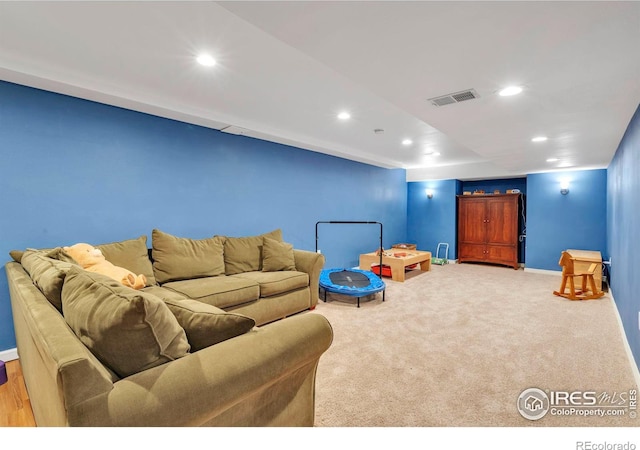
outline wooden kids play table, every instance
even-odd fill
[[[431,268],[431,252],[426,251],[398,249],[385,250],[382,257],[382,262],[383,266],[389,266],[391,270],[391,277],[393,281],[405,282],[405,268],[419,263],[421,271],[429,271]],[[372,265],[380,265],[380,256],[374,252],[371,253],[361,254],[359,260],[359,269],[368,271],[372,270]]]

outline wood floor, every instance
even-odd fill
[[[34,427],[35,423],[21,368],[18,360],[6,362],[6,367],[8,378],[8,382],[0,386],[0,427]]]

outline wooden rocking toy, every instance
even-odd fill
[[[553,291],[555,295],[567,298],[571,300],[584,300],[600,298],[604,296],[604,292],[597,289],[594,277],[594,273],[598,264],[593,263],[586,272],[579,273],[575,273],[574,268],[574,260],[568,252],[563,251],[558,265],[562,266],[562,279],[559,291]],[[575,278],[581,277],[581,290],[575,290]],[[568,281],[569,292],[565,292],[567,285]]]

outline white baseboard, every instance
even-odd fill
[[[539,269],[529,268],[525,267],[523,271],[534,273],[553,275],[558,276],[562,274],[562,271]]]
[[[633,374],[637,388],[640,388],[640,371],[636,363],[627,338],[622,321],[621,317],[618,310],[613,294],[611,287],[609,290],[609,295],[611,296],[616,314],[620,331],[623,341],[624,346],[626,351]]]
[[[13,348],[13,349],[6,350],[4,351],[0,351],[0,360],[5,361],[9,361],[13,360],[18,359],[18,355],[17,348]]]

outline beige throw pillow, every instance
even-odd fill
[[[278,241],[264,236],[262,270],[263,272],[284,271],[291,271],[296,270],[293,248],[292,244]]]
[[[15,262],[21,263],[21,260],[25,252],[24,250],[11,250],[9,253],[12,258]]]
[[[171,281],[207,277],[225,275],[225,264],[223,256],[223,246],[224,238],[216,237],[199,240],[179,237],[154,229],[152,233],[152,245],[153,267],[156,279],[160,283]]]
[[[172,313],[164,302],[156,296],[126,287],[106,276],[86,271],[78,267],[72,267],[67,274],[62,291],[62,303],[65,319],[71,328],[87,348],[106,366],[122,378],[185,356],[189,353],[190,348],[185,333]]]
[[[74,264],[56,259],[58,254],[61,250],[59,247],[48,251],[32,250],[26,250],[21,257],[21,263],[26,272],[30,275],[31,279],[49,301],[58,311],[62,312],[62,302],[61,295],[64,281],[67,274],[70,269]]]
[[[226,275],[231,275],[235,274],[262,270],[262,259],[263,241],[266,236],[277,241],[282,241],[282,231],[279,229],[261,235],[245,237],[226,237],[224,243],[224,255],[225,271]]]

